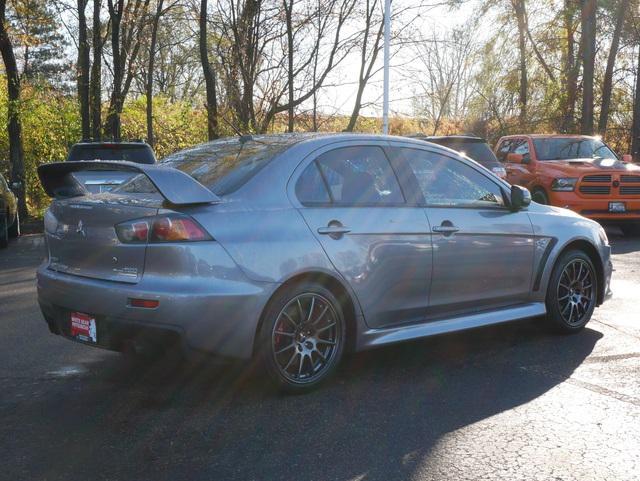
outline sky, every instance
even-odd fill
[[[464,5],[454,10],[444,6],[437,6],[425,9],[420,18],[415,19],[412,30],[418,35],[431,35],[433,31],[444,32],[465,24],[473,13],[478,7],[479,0],[467,0]],[[403,63],[410,62],[412,57],[411,49],[407,47],[401,47],[391,60],[390,65],[390,115],[412,115],[412,105],[409,99],[412,87],[404,79],[399,69]],[[322,101],[328,114],[331,108],[342,114],[350,114],[353,107],[353,99],[357,90],[356,82],[349,82],[344,86],[327,88],[322,94]],[[378,63],[380,71],[372,80],[365,91],[364,98],[365,103],[371,104],[362,109],[361,114],[367,116],[382,116],[383,59],[381,54]],[[358,77],[359,59],[355,57],[352,62],[348,58],[337,70],[333,80],[347,81]],[[405,5],[418,4],[417,0],[395,0],[399,4]],[[433,0],[433,4],[442,3],[437,0]]]

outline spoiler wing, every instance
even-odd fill
[[[71,174],[82,171],[124,171],[136,174],[144,174],[155,187],[165,200],[174,205],[204,204],[221,202],[220,198],[192,177],[182,171],[172,168],[121,161],[73,161],[39,165],[38,170],[38,175],[46,193],[51,197],[58,198],[85,195],[87,192],[82,183]]]

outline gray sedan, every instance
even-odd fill
[[[38,299],[50,331],[88,345],[116,350],[175,341],[187,355],[200,352],[257,361],[280,388],[294,392],[312,389],[331,375],[346,350],[363,350],[387,344],[538,316],[559,332],[574,333],[584,328],[597,306],[607,298],[612,269],[607,235],[598,224],[567,210],[531,203],[527,189],[506,184],[450,149],[414,140],[382,136],[296,134],[231,138],[208,143],[171,155],[155,167],[123,162],[86,162],[51,164],[40,167],[39,174],[46,193],[55,198],[44,218],[49,257],[38,270]],[[102,169],[130,171],[137,176],[114,192],[90,195],[74,178],[73,172]]]

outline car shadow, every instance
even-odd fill
[[[99,472],[104,479],[223,479],[336,479],[382,480],[410,478],[421,463],[429,462],[434,447],[448,433],[534,400],[571,376],[603,335],[589,328],[574,336],[554,336],[541,329],[537,320],[449,335],[347,356],[336,376],[315,392],[297,397],[276,394],[252,364],[215,364],[206,359],[184,363],[171,358],[132,362],[116,355],[106,355],[87,367],[85,374],[52,380],[44,394],[12,405],[16,419],[39,419],[37,426],[17,424],[8,455],[17,462],[14,469],[28,470],[31,479],[94,479]]]

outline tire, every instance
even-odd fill
[[[256,354],[260,365],[279,390],[294,394],[303,394],[316,388],[328,379],[334,372],[342,358],[346,341],[346,323],[342,307],[332,292],[320,284],[309,282],[302,282],[276,293],[265,310],[257,339]]]
[[[6,214],[0,214],[0,249],[7,248],[8,246],[9,235],[8,224],[8,219]]]
[[[15,217],[14,222],[8,229],[8,233],[9,237],[14,238],[19,237],[20,235],[20,221],[19,214],[17,211]]]
[[[547,320],[553,329],[560,333],[571,334],[581,331],[589,321],[595,308],[597,300],[598,282],[596,271],[590,258],[582,251],[573,250],[565,253],[560,257],[555,266],[548,285],[546,298]]]
[[[546,193],[543,189],[538,188],[533,190],[532,196],[532,200],[537,203],[545,205],[549,205],[549,201],[548,197]]]
[[[640,236],[640,223],[630,223],[626,224],[621,224],[620,227],[623,233],[626,237],[635,237]]]

